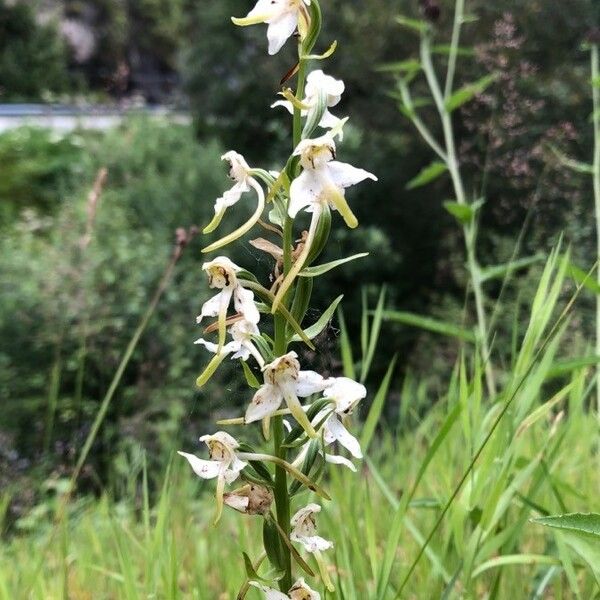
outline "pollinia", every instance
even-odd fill
[[[212,355],[196,384],[203,387],[225,359],[239,360],[252,393],[244,416],[219,422],[221,427],[260,426],[266,443],[272,445],[272,454],[260,453],[223,430],[199,439],[208,449],[208,459],[180,451],[198,477],[216,480],[216,524],[225,506],[263,519],[263,551],[254,562],[244,555],[247,577],[238,597],[243,598],[251,585],[261,590],[267,599],[319,600],[322,596],[310,586],[335,591],[325,556],[334,544],[317,534],[316,521],[329,497],[320,483],[330,463],[357,471],[351,459],[363,458],[358,440],[347,430],[349,416],[367,393],[363,385],[345,377],[324,377],[315,371],[303,369],[294,347],[303,344],[314,350],[313,339],[324,329],[338,302],[334,302],[318,322],[303,330],[302,325],[316,277],[356,257],[349,257],[325,264],[314,265],[327,242],[337,212],[347,227],[354,228],[359,224],[345,197],[345,189],[375,176],[366,171],[336,160],[346,121],[330,112],[341,100],[345,84],[319,69],[310,70],[311,64],[319,64],[336,51],[335,41],[323,55],[312,54],[320,32],[322,15],[318,0],[259,0],[246,17],[231,19],[238,27],[266,23],[269,55],[276,54],[290,38],[298,42],[298,61],[287,81],[296,80],[296,90],[284,88],[271,107],[291,113],[293,139],[292,152],[279,173],[251,166],[234,150],[221,157],[229,164],[233,186],[214,202],[215,216],[203,233],[211,233],[221,228],[227,214],[236,204],[256,198],[254,214],[241,226],[202,250],[213,254],[260,226],[266,233],[249,244],[273,258],[273,280],[264,286],[254,275],[221,254],[203,265],[210,287],[218,292],[203,305],[196,322],[207,325],[198,343]],[[248,362],[255,362],[264,379],[260,384]]]

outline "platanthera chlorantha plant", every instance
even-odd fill
[[[215,217],[203,232],[215,232],[233,207],[256,199],[254,214],[245,224],[202,250],[211,254],[261,226],[267,233],[249,242],[254,248],[266,253],[273,261],[272,282],[263,286],[253,274],[220,255],[202,265],[210,286],[218,292],[203,305],[197,323],[208,324],[198,342],[212,355],[196,384],[203,386],[226,358],[239,360],[250,388],[245,415],[219,422],[220,427],[261,424],[265,442],[272,445],[272,453],[261,453],[222,430],[199,438],[208,448],[208,459],[180,451],[199,478],[216,480],[216,524],[225,505],[245,514],[263,517],[263,550],[252,560],[244,554],[247,578],[238,597],[243,598],[252,585],[265,593],[266,599],[318,599],[322,596],[310,586],[334,591],[325,554],[334,544],[317,534],[316,517],[329,497],[320,483],[328,463],[357,470],[350,458],[362,459],[360,444],[347,428],[350,414],[367,393],[363,385],[344,377],[325,377],[301,366],[297,352],[303,344],[314,350],[313,339],[323,330],[341,299],[337,298],[318,321],[304,330],[301,326],[308,308],[315,279],[327,271],[362,254],[319,265],[314,264],[325,247],[337,211],[346,227],[354,228],[359,224],[345,197],[345,189],[367,179],[377,180],[371,173],[336,160],[337,143],[341,141],[345,121],[329,111],[339,103],[345,84],[319,69],[308,71],[311,63],[323,61],[335,51],[335,41],[323,55],[311,54],[321,29],[321,12],[318,0],[260,0],[245,18],[232,18],[237,26],[266,23],[269,54],[276,54],[290,38],[298,41],[298,61],[287,80],[296,78],[296,90],[283,89],[274,110],[286,109],[292,115],[293,149],[280,173],[253,167],[234,150],[221,157],[229,164],[233,186],[214,202]],[[262,372],[262,384],[254,373]]]

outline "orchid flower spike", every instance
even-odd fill
[[[260,319],[259,312],[255,304],[253,292],[242,287],[238,280],[236,274],[242,269],[229,259],[222,256],[203,264],[202,269],[207,273],[210,287],[222,290],[202,305],[201,313],[197,318],[197,323],[201,323],[203,317],[213,317],[218,316],[219,330],[219,348],[222,348],[225,340],[226,326],[226,315],[232,296],[235,309],[243,315],[244,319],[250,323],[257,324]]]
[[[293,351],[276,359],[264,367],[264,383],[256,392],[246,412],[245,423],[251,423],[270,416],[278,410],[284,398],[291,413],[311,438],[317,435],[297,397],[307,397],[315,393],[323,391],[330,383],[315,371],[301,371],[296,352]]]
[[[332,135],[326,134],[318,138],[301,140],[293,154],[300,157],[300,162],[304,170],[299,177],[292,182],[290,190],[289,216],[294,218],[300,210],[305,209],[309,212],[314,212],[323,203],[328,203],[332,209],[338,210],[348,226],[354,228],[359,224],[344,196],[344,189],[367,179],[377,181],[377,177],[365,170],[354,167],[346,163],[335,161],[336,153],[336,146]]]
[[[279,591],[256,582],[252,581],[249,583],[261,590],[265,593],[265,600],[321,600],[321,595],[316,591],[310,588],[303,578],[300,578],[290,589],[287,595]]]
[[[332,401],[335,407],[333,412],[323,424],[324,440],[326,446],[336,441],[345,448],[356,458],[361,459],[363,455],[358,440],[348,432],[340,418],[351,414],[360,401],[366,397],[367,391],[363,385],[349,378],[334,378],[332,382],[323,392],[323,396]],[[340,457],[336,457],[338,463],[347,464]],[[336,462],[334,459],[328,462]]]
[[[276,55],[297,28],[302,40],[306,37],[310,21],[310,17],[307,7],[311,5],[311,0],[259,0],[254,8],[243,18],[232,18],[233,23],[239,26],[246,26],[263,23],[268,24],[267,35],[269,43],[268,51],[270,55]]]
[[[344,82],[326,74],[321,70],[314,70],[306,78],[305,97],[301,103],[309,108],[301,110],[302,116],[308,116],[311,111],[316,109],[320,94],[324,94],[326,101],[326,107],[333,107],[338,104],[345,89]],[[338,127],[342,120],[330,113],[328,108],[326,108],[319,123],[320,127],[330,129]],[[271,107],[282,106],[286,108],[292,115],[295,110],[291,102],[285,100],[281,100],[274,103]]]
[[[265,197],[262,187],[251,174],[252,170],[247,163],[242,155],[234,151],[229,151],[220,158],[228,161],[230,165],[229,176],[236,183],[215,201],[214,209],[215,215],[210,223],[202,230],[205,234],[214,231],[220,223],[227,209],[236,204],[244,193],[253,189],[257,195],[257,206],[255,212],[247,221],[234,231],[201,250],[206,253],[213,251],[230,243],[247,233],[259,220],[265,206]]]
[[[220,353],[225,356],[232,355],[230,359],[240,359],[246,362],[251,354],[256,360],[261,368],[264,366],[264,359],[255,345],[252,340],[252,336],[259,336],[260,332],[256,324],[249,321],[242,317],[234,322],[229,329],[232,340],[221,348]],[[219,353],[219,346],[202,338],[200,338],[193,343],[202,345],[210,352],[215,354]]]
[[[223,494],[225,484],[229,484],[236,480],[247,464],[237,457],[236,450],[239,446],[238,442],[231,436],[225,432],[220,431],[212,435],[207,435],[200,437],[200,441],[206,443],[209,449],[210,460],[203,460],[192,454],[180,451],[177,453],[187,459],[196,475],[203,479],[210,479],[217,478],[217,487],[216,492],[217,508],[214,523],[216,524],[220,518],[223,506]]]

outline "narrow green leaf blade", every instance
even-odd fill
[[[455,92],[446,100],[445,105],[447,111],[451,112],[468,102],[477,95],[482,93],[485,89],[495,81],[497,77],[496,74],[489,74],[472,83],[466,85]]]
[[[414,313],[403,311],[388,310],[383,312],[383,319],[400,323],[407,325],[416,327],[446,336],[455,337],[462,340],[474,343],[475,339],[474,333],[466,329],[460,327],[452,323],[441,321]]]
[[[426,167],[421,170],[418,175],[409,181],[405,186],[408,191],[425,185],[436,179],[446,172],[447,168],[446,164],[440,161],[434,161]]]
[[[329,322],[342,299],[343,299],[343,295],[339,295],[323,313],[316,323],[304,330],[304,336],[311,340],[313,339],[322,332]],[[303,339],[296,333],[291,339],[291,341],[296,342],[303,341]]]
[[[368,252],[363,253],[359,253],[346,258],[340,259],[323,264],[303,269],[299,274],[300,277],[317,277],[337,267],[349,262],[368,256]]]

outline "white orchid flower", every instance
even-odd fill
[[[302,140],[294,151],[294,155],[300,157],[300,162],[304,170],[299,177],[292,182],[290,190],[289,216],[294,218],[300,210],[305,209],[309,212],[315,212],[323,203],[328,203],[331,208],[339,211],[344,220],[349,227],[354,228],[358,225],[358,221],[345,200],[344,189],[367,179],[377,181],[377,177],[365,170],[354,167],[346,163],[335,161],[336,153],[336,146],[332,135],[327,134],[318,138]]]
[[[353,435],[349,433],[339,418],[350,415],[359,402],[366,397],[367,391],[363,385],[349,378],[334,378],[332,383],[324,390],[323,396],[334,403],[334,411],[323,424],[324,440],[326,445],[338,442],[356,458],[361,459],[363,455],[358,441]],[[336,457],[336,461],[330,459],[329,462],[337,462],[346,465],[344,457]]]
[[[332,107],[338,104],[345,89],[344,82],[326,74],[321,70],[314,70],[306,78],[305,97],[302,101],[302,105],[309,107],[301,110],[302,117],[310,114],[311,110],[315,109],[321,93],[325,94],[326,100],[326,107]],[[328,108],[326,108],[319,123],[320,127],[328,129],[339,127],[342,120],[329,112]],[[291,102],[285,100],[281,100],[274,103],[271,107],[282,106],[286,108],[292,115],[295,110]]]
[[[303,578],[299,578],[289,591],[287,595],[277,590],[261,584],[257,582],[251,581],[250,584],[261,590],[265,593],[265,600],[321,600],[321,595],[316,591],[310,588]]]
[[[321,507],[315,503],[310,503],[295,513],[291,520],[292,529],[290,535],[290,539],[303,545],[306,551],[310,553],[327,550],[333,547],[333,543],[317,535],[317,529],[314,515],[321,511]]]
[[[272,312],[275,313],[288,290],[306,262],[315,238],[319,221],[324,205],[328,205],[339,212],[348,226],[354,228],[358,226],[358,221],[349,206],[344,195],[344,189],[367,179],[377,180],[376,176],[366,171],[335,160],[336,145],[332,133],[317,138],[302,140],[293,152],[294,156],[299,156],[303,171],[290,185],[290,200],[287,214],[294,219],[302,208],[313,214],[303,250],[279,288],[272,305]]]
[[[329,591],[334,591],[334,587],[329,576],[327,566],[323,557],[322,552],[333,547],[333,543],[318,535],[316,526],[315,515],[321,511],[321,506],[311,503],[301,509],[292,517],[291,522],[292,529],[290,535],[290,539],[303,545],[306,551],[313,554],[318,565],[322,580]]]
[[[252,216],[242,225],[234,231],[201,250],[206,253],[213,251],[230,243],[247,233],[256,223],[260,218],[265,206],[265,197],[262,187],[252,175],[252,171],[242,155],[234,151],[229,151],[220,158],[230,163],[229,177],[235,181],[234,185],[215,201],[214,209],[215,215],[210,223],[202,230],[205,234],[214,231],[220,223],[227,209],[237,203],[243,194],[253,189],[257,195],[257,207]]]
[[[301,405],[298,397],[307,397],[315,393],[323,391],[329,384],[322,376],[313,371],[301,371],[296,352],[291,352],[276,359],[264,367],[264,383],[255,394],[246,412],[245,422],[250,423],[269,417],[278,410],[283,400],[285,400],[289,410],[310,437],[316,437],[316,433]]]
[[[211,435],[200,436],[200,441],[206,443],[209,449],[210,460],[201,459],[194,455],[179,450],[178,454],[186,458],[194,471],[200,478],[205,479],[217,478],[216,498],[217,502],[217,508],[214,523],[216,524],[220,518],[222,512],[224,487],[237,479],[241,471],[248,465],[237,457],[236,450],[239,446],[238,442],[230,435],[221,431]]]
[[[234,322],[228,330],[233,340],[226,344],[221,348],[220,353],[226,356],[231,355],[232,360],[238,358],[246,362],[251,354],[262,368],[264,364],[264,359],[252,341],[252,337],[261,335],[257,325],[243,318]],[[219,346],[202,338],[200,338],[193,343],[202,345],[210,352],[215,354],[219,353]]]
[[[220,256],[209,262],[203,264],[202,269],[207,273],[210,287],[222,290],[202,305],[201,313],[197,318],[197,323],[201,323],[204,317],[219,317],[219,347],[222,348],[225,339],[226,321],[226,315],[230,302],[233,296],[235,309],[243,315],[244,319],[250,323],[256,324],[260,321],[260,316],[254,300],[253,292],[242,287],[238,281],[236,274],[242,269],[226,257]]]
[[[239,26],[246,26],[263,23],[268,24],[267,35],[269,43],[268,51],[271,56],[277,53],[297,28],[302,40],[307,34],[310,17],[307,7],[311,5],[311,0],[259,0],[254,8],[243,18],[232,18],[233,23]]]

